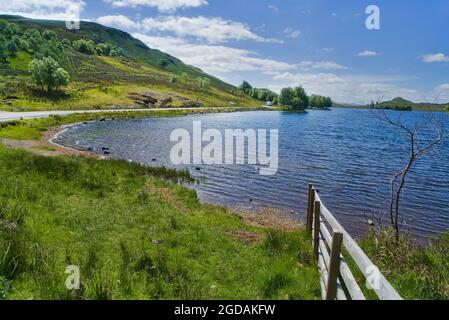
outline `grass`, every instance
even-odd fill
[[[32,59],[32,55],[24,51],[18,51],[15,57],[9,57],[8,59],[9,65],[7,66],[11,69],[22,70],[27,71],[29,68],[29,63],[30,63]]]
[[[418,245],[413,239],[403,236],[397,244],[395,239],[394,232],[390,230],[385,230],[377,241],[372,235],[361,242],[361,246],[368,256],[372,258],[374,263],[379,266],[381,271],[401,295],[405,299],[434,300],[449,300],[449,234],[444,235],[439,238],[431,239],[426,246]]]
[[[222,208],[200,204],[194,191],[170,182],[186,175],[167,170],[146,168],[121,161],[102,161],[85,158],[48,158],[36,156],[28,152],[8,149],[0,145],[0,271],[0,297],[8,299],[319,299],[318,273],[311,262],[310,238],[302,231],[291,232],[264,229],[245,224],[240,217]],[[65,286],[67,265],[79,265],[81,274],[81,290],[68,291]],[[241,230],[259,235],[262,240],[248,243],[237,236]]]

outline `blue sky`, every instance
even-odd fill
[[[354,0],[337,1],[325,0],[108,0],[85,1],[77,0],[10,0],[0,3],[0,12],[20,14],[31,17],[64,19],[67,6],[79,5],[82,20],[94,21],[127,31],[143,41],[150,47],[160,49],[227,81],[238,86],[244,79],[259,87],[267,87],[277,91],[283,86],[303,85],[309,93],[328,95],[338,102],[367,103],[380,97],[387,99],[399,96],[416,101],[439,102],[449,102],[449,96],[449,0],[422,1],[418,0],[374,0],[370,1]],[[368,30],[364,24],[368,16],[365,12],[367,5],[377,5],[380,9],[381,30]]]

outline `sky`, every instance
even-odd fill
[[[0,2],[0,13],[17,14],[32,18],[56,19],[65,20],[73,8],[79,8],[81,20],[96,22],[129,32],[152,48],[159,49],[226,81],[237,86],[245,79],[254,86],[268,88],[278,92],[282,87],[302,85],[309,94],[319,94],[329,96],[336,102],[349,103],[367,103],[381,99],[385,100],[400,96],[416,102],[449,103],[449,0],[422,1],[418,0],[347,0],[343,1],[321,0],[77,0],[9,0]],[[371,16],[365,12],[370,4],[379,7],[380,29],[367,29],[366,20]]]

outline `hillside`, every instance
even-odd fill
[[[372,104],[368,107],[379,109],[384,109],[404,111],[418,110],[439,111],[445,110],[449,104],[424,103],[415,103],[411,101],[405,99],[401,97],[397,97],[389,101],[387,101],[377,104]]]
[[[239,91],[234,87],[194,67],[185,64],[180,60],[160,51],[149,48],[143,43],[125,32],[90,22],[81,22],[81,30],[67,30],[63,21],[35,20],[21,17],[0,15],[0,21],[15,25],[15,34],[5,31],[0,40],[5,48],[13,41],[17,43],[17,51],[14,55],[7,51],[5,64],[0,64],[0,110],[12,110],[16,111],[54,109],[82,109],[120,107],[133,107],[152,106],[155,99],[160,101],[154,106],[171,107],[192,106],[223,107],[232,106],[256,106],[260,103]],[[71,84],[61,93],[49,96],[36,89],[31,80],[29,69],[29,64],[35,57],[59,47],[62,52],[59,64],[70,74]],[[36,31],[41,35],[49,31],[53,32],[56,38],[49,40],[47,44],[35,44],[35,48],[27,48],[27,40],[23,46],[23,38]],[[80,41],[91,41],[97,50],[94,54],[75,49],[76,43]],[[109,48],[107,54],[97,54],[100,46]],[[32,47],[33,38],[28,37],[28,45]]]

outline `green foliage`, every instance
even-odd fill
[[[97,55],[108,56],[112,56],[116,57],[122,55],[123,55],[123,50],[112,44],[108,43],[99,43],[95,48],[95,52]]]
[[[57,40],[57,36],[55,32],[51,30],[44,30],[46,31],[42,32],[42,36],[45,40],[49,41],[53,41]]]
[[[11,41],[7,42],[6,47],[11,57],[16,57],[18,49],[19,49],[17,45],[15,40],[9,40]]]
[[[326,97],[317,95],[312,95],[310,98],[310,105],[312,108],[323,109],[327,109],[332,107],[333,103],[330,97]]]
[[[165,68],[169,66],[170,63],[171,62],[166,59],[162,59],[158,61],[160,62],[158,63],[161,68]]]
[[[19,34],[20,32],[20,28],[17,24],[13,23],[10,23],[6,22],[6,25],[5,23],[1,29],[0,27],[1,32],[9,39]]]
[[[170,76],[170,83],[176,83],[177,81],[177,76],[173,74],[171,75]]]
[[[419,245],[412,239],[403,236],[399,241],[396,241],[394,230],[383,230],[378,237],[371,235],[370,238],[362,242],[362,247],[368,255],[397,290],[404,299],[433,300],[449,300],[449,234],[444,235],[439,238],[431,239],[426,246]]]
[[[33,56],[37,59],[41,59],[46,57],[50,57],[59,63],[63,60],[64,54],[64,48],[62,44],[63,43],[52,41],[43,41],[38,47]]]
[[[254,88],[250,85],[250,83],[246,81],[242,81],[244,82],[240,85],[239,89],[244,92],[244,93],[249,94],[250,90]]]
[[[210,80],[208,78],[204,77],[199,77],[197,80],[197,82],[198,86],[202,88],[205,88],[209,87],[210,83]]]
[[[187,73],[183,73],[182,76],[182,78],[185,84],[188,84],[190,80],[190,78],[188,74]]]
[[[279,97],[279,104],[291,107],[293,109],[297,110],[307,108],[309,105],[309,99],[303,87],[299,87],[293,88],[287,87],[289,88],[283,88]]]
[[[69,74],[64,69],[60,67],[57,61],[50,57],[48,57],[41,59],[34,59],[30,64],[30,69],[32,76],[33,80],[43,91],[46,86],[47,93],[51,93],[54,89],[58,90],[62,86],[67,86],[69,83]]]
[[[277,102],[278,95],[274,92],[268,89],[263,89],[255,88],[250,84],[246,81],[243,81],[243,82],[238,89],[255,99],[265,102],[269,102],[269,101],[274,103],[275,101]]]
[[[6,48],[4,46],[4,42],[0,40],[0,65],[6,65],[7,63],[7,59]]]
[[[43,40],[42,36],[38,30],[34,29],[27,29],[24,33],[22,37],[22,39],[23,39],[28,42],[29,46],[30,49],[36,52],[39,48],[43,42]]]
[[[92,40],[91,40],[79,39],[81,40],[74,41],[73,44],[72,43],[74,49],[84,54],[88,55],[92,55],[96,53],[95,46]]]

